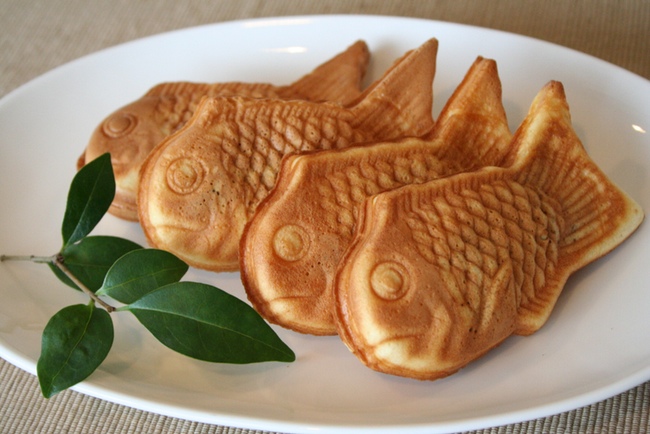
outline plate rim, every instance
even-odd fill
[[[404,17],[380,15],[346,14],[332,14],[330,15],[305,15],[268,17],[233,20],[187,27],[162,32],[127,41],[92,52],[57,66],[11,90],[0,98],[0,109],[29,90],[34,85],[50,79],[55,74],[64,73],[66,69],[74,67],[92,57],[98,57],[109,51],[120,50],[129,45],[163,37],[172,37],[176,34],[209,28],[241,25],[247,23],[269,20],[331,20],[343,17],[352,20],[359,19],[371,21],[386,20],[397,22],[415,21],[430,24],[436,24],[457,28],[466,28],[499,34],[512,38],[517,38],[547,45],[556,50],[566,50],[573,56],[580,56],[605,68],[642,80],[645,86],[650,86],[650,80],[624,68],[592,55],[556,43],[502,30],[466,24],[415,17]],[[608,398],[637,386],[650,379],[650,365],[644,369],[640,369],[636,375],[626,377],[616,382],[582,394],[543,406],[544,410],[539,417],[543,417],[564,412]],[[73,387],[75,391],[100,399],[158,414],[185,419],[177,410],[185,413],[185,408],[159,403],[150,403],[137,397],[138,405],[133,405],[121,399],[128,398],[91,382],[85,382]],[[324,426],[328,430],[350,430],[361,431],[383,429],[389,430],[404,427],[411,432],[428,431],[441,432],[436,429],[467,429],[468,425],[462,422],[444,424],[440,426],[428,424],[414,426],[401,424],[383,427],[338,425]],[[259,429],[314,429],[308,424],[239,416],[225,415],[228,419]],[[13,365],[35,376],[35,362],[8,345],[0,335],[0,356]],[[519,410],[490,417],[480,417],[475,420],[470,429],[488,428],[482,422],[490,420],[493,426],[514,423],[529,419],[529,410]],[[201,411],[194,411],[192,420],[207,423],[224,423],[209,420],[212,413]],[[165,407],[168,411],[161,413],[152,407]]]

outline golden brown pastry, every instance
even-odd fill
[[[366,197],[411,183],[420,183],[461,172],[475,170],[484,166],[501,164],[509,151],[511,136],[501,98],[501,86],[495,61],[478,57],[443,109],[431,133],[425,139],[411,138],[397,142],[387,142],[338,150],[330,150],[290,156],[284,160],[274,189],[260,205],[245,230],[240,249],[240,269],[244,286],[252,305],[269,321],[300,332],[321,335],[336,334],[331,286],[335,269],[351,240],[359,209]]]
[[[432,83],[435,72],[437,40],[431,39],[396,62],[381,79],[374,83],[350,106],[302,101],[263,100],[237,97],[204,98],[190,121],[177,133],[167,138],[152,151],[142,167],[138,197],[139,219],[151,246],[170,251],[192,266],[218,271],[238,270],[238,246],[244,227],[259,203],[273,187],[282,157],[291,153],[334,148],[344,148],[361,142],[396,139],[407,136],[420,136],[430,131],[433,125],[432,112]]]
[[[301,99],[316,101],[336,101],[345,104],[357,98],[361,92],[360,88],[369,60],[368,48],[364,41],[358,41],[344,51],[292,84],[285,86],[276,86],[264,83],[253,83],[231,82],[209,84],[185,82],[162,83],[154,87],[141,98],[119,109],[110,115],[96,128],[82,156],[77,163],[79,167],[105,153],[110,151],[116,182],[116,196],[108,212],[128,220],[137,220],[136,197],[139,171],[142,163],[151,150],[166,137],[179,129],[189,119],[203,96],[237,95],[260,98]]]
[[[563,88],[559,82],[550,82],[536,97],[526,118],[513,137],[513,148],[517,150],[513,165],[507,168],[490,167],[418,185],[410,185],[374,196],[363,207],[352,245],[341,262],[335,280],[336,312],[340,335],[348,346],[367,366],[380,372],[421,379],[436,379],[453,373],[499,344],[511,334],[529,335],[539,329],[547,320],[569,275],[581,267],[606,254],[625,240],[641,223],[644,213],[636,203],[614,185],[587,155],[572,126]]]

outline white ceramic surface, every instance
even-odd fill
[[[514,131],[538,90],[551,78],[564,82],[576,129],[593,159],[646,210],[650,209],[650,82],[617,67],[575,51],[512,34],[440,22],[399,18],[352,16],[325,16],[251,20],[199,27],[155,36],[111,48],[59,67],[5,96],[0,102],[0,254],[54,254],[60,246],[60,226],[68,187],[74,173],[76,160],[95,126],[112,110],[141,96],[150,86],[162,81],[265,81],[286,85],[359,38],[367,41],[373,54],[368,83],[379,76],[395,58],[435,36],[440,42],[435,90],[435,115],[478,54],[496,59],[503,84],[505,106]],[[377,374],[361,365],[335,337],[317,338],[277,329],[279,334],[298,354],[294,364],[270,363],[246,366],[214,365],[185,358],[163,347],[126,313],[115,314],[116,342],[104,365],[85,382],[75,387],[77,391],[140,409],[203,422],[277,431],[360,431],[443,432],[482,428],[550,415],[610,397],[650,379],[650,330],[647,319],[650,312],[650,229],[646,223],[617,250],[571,277],[548,324],[531,338],[515,337],[457,374],[435,382],[423,382]],[[0,356],[33,374],[40,350],[40,333],[51,315],[67,304],[86,302],[83,296],[59,283],[46,266],[28,263],[0,263]],[[215,274],[191,270],[188,279],[207,281],[245,299],[238,273]],[[122,236],[145,243],[139,225],[107,216],[94,232]]]

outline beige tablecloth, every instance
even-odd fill
[[[650,3],[646,0],[584,0],[576,1],[554,0],[539,1],[527,0],[441,0],[437,1],[395,0],[378,1],[362,0],[201,0],[195,1],[161,0],[134,1],[68,0],[0,0],[0,97],[52,68],[91,52],[140,37],[180,28],[237,19],[271,16],[344,13],[404,16],[434,19],[498,29],[534,37],[573,48],[608,61],[650,79]],[[0,433],[243,433],[260,432],[239,428],[207,425],[158,415],[110,403],[67,390],[51,401],[41,398],[36,378],[0,359]],[[532,433],[565,432],[641,433],[650,432],[650,381],[626,392],[602,402],[550,417],[502,427],[486,428],[480,433]]]

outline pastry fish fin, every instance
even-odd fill
[[[164,82],[152,87],[144,96],[160,96],[186,94],[193,94],[198,92],[202,94],[207,94],[211,87],[209,84],[188,82]]]
[[[500,165],[509,149],[512,138],[502,100],[502,87],[495,61],[479,56],[471,66],[463,79],[445,105],[439,115],[434,128],[425,139],[440,140],[446,145],[437,151],[439,157],[457,161],[468,171],[485,166]]]
[[[354,122],[357,127],[369,132],[371,136],[378,140],[385,140],[408,136],[421,136],[430,131],[434,124],[432,113],[433,95],[433,79],[435,75],[438,40],[432,38],[416,49],[408,52],[394,63],[381,78],[368,87],[351,106],[355,118]]]
[[[541,237],[555,238],[556,245],[551,264],[547,269],[543,284],[537,283],[533,293],[525,294],[519,312],[523,322],[519,326],[518,334],[529,334],[541,327],[550,313],[569,275],[573,272],[611,251],[633,233],[643,220],[643,211],[637,203],[615,185],[589,157],[572,126],[568,103],[561,83],[552,81],[541,90],[534,100],[527,116],[514,136],[513,141],[517,150],[516,160],[512,167],[517,171],[516,181],[520,184],[533,187],[554,209],[553,213],[544,212],[544,218],[548,218],[548,234],[537,234]],[[558,216],[551,223],[551,214]]]
[[[480,316],[477,331],[485,332],[493,336],[499,334],[504,338],[511,334],[514,328],[513,322],[516,317],[517,307],[520,303],[519,294],[515,289],[512,266],[508,261],[500,266],[492,280],[490,286],[482,295]],[[500,328],[504,330],[496,330]]]
[[[319,66],[310,73],[288,86],[281,88],[279,92],[282,97],[287,92],[291,96],[300,95],[305,99],[313,101],[337,101],[345,105],[358,97],[361,92],[361,83],[366,73],[370,58],[370,53],[367,45],[364,41],[359,40],[337,55]]]

